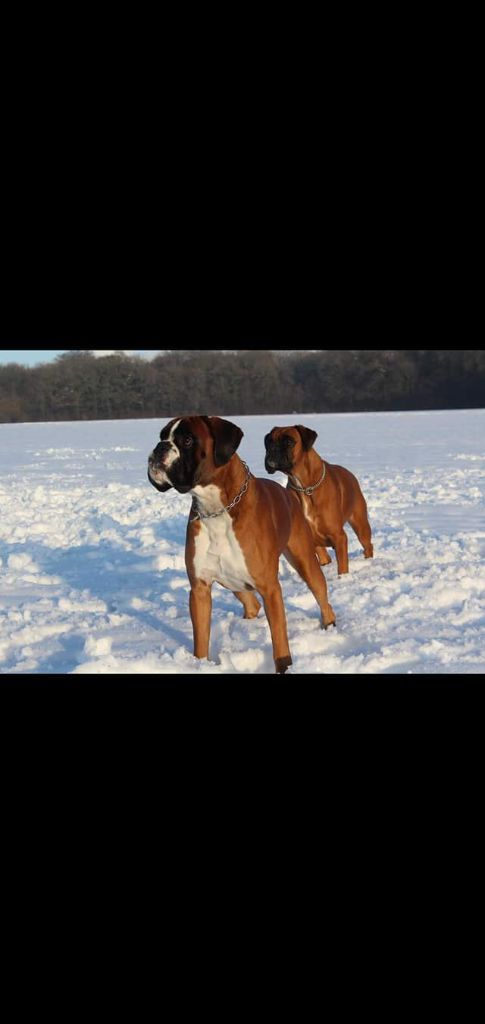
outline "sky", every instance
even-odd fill
[[[17,363],[26,367],[30,367],[47,362],[51,362],[59,355],[68,350],[56,350],[38,349],[30,350],[26,349],[14,350],[0,349],[0,366],[12,363]],[[125,352],[128,355],[137,355],[147,359],[151,359],[164,350],[154,348],[148,350],[144,349],[130,350],[117,350]],[[115,350],[91,350],[95,356],[104,356],[112,354]],[[283,350],[269,349],[271,351],[283,354],[292,350]],[[223,352],[232,350],[220,350]],[[317,351],[315,350],[305,350],[308,351]]]
[[[40,349],[30,350],[23,349],[19,350],[2,350],[0,352],[0,365],[3,365],[14,362],[26,366],[33,366],[45,362],[52,362],[58,355],[67,350],[44,350]],[[158,350],[122,350],[129,354],[136,354],[148,358],[152,358],[156,354]],[[100,356],[109,355],[114,350],[98,350],[93,353]]]

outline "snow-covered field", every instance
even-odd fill
[[[0,425],[0,670],[4,673],[274,673],[270,632],[262,609],[257,620],[243,620],[241,606],[231,593],[214,583],[210,662],[194,660],[183,545],[191,496],[156,492],[146,480],[146,459],[165,420]],[[350,573],[338,579],[334,554],[325,571],[330,599],[337,616],[337,629],[324,632],[319,627],[319,610],[309,590],[283,559],[280,565],[293,665],[288,673],[476,673],[485,671],[485,410],[436,412],[232,417],[246,433],[238,451],[256,475],[265,476],[263,437],[273,425],[300,422],[318,431],[316,451],[356,472],[367,500],[375,550],[375,560],[365,560],[353,531],[348,527]],[[279,472],[272,478],[287,483]]]

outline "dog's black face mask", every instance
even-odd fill
[[[163,492],[173,487],[181,493],[186,493],[192,488],[197,465],[196,455],[198,446],[198,441],[190,427],[189,418],[170,421],[162,430],[160,434],[160,440],[148,459],[148,478],[156,489]]]
[[[273,431],[265,436],[264,441],[266,450],[265,463],[266,471],[271,474],[278,470],[287,474],[291,473],[293,462],[292,454],[296,441],[288,434],[283,433],[274,438]]]
[[[274,428],[265,436],[264,441],[266,450],[265,465],[267,473],[273,473],[278,470],[288,475],[292,472],[293,467],[301,457],[304,452],[309,451],[318,435],[315,431],[300,425],[290,427]]]
[[[204,481],[206,475],[210,477],[214,469],[227,463],[234,453],[239,444],[243,434],[239,427],[218,417],[193,416],[170,421],[161,431],[160,441],[148,459],[148,479],[160,491],[167,491],[171,486],[181,493],[186,493],[199,483]]]

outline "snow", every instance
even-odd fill
[[[146,479],[146,461],[168,416],[155,420],[0,425],[0,671],[4,673],[124,673],[195,674],[274,673],[270,633],[263,609],[256,620],[243,620],[241,605],[231,593],[214,583],[210,661],[193,659],[184,548],[190,495],[155,492]],[[256,475],[265,476],[263,437],[275,425],[302,423],[319,432],[315,448],[330,461],[344,465],[358,475],[368,506],[376,558],[365,560],[356,537],[348,527],[350,574],[338,579],[335,558],[324,568],[330,601],[337,615],[337,629],[321,631],[317,603],[293,569],[281,559],[281,577],[293,664],[287,675],[311,672],[349,674],[479,673],[485,670],[485,410],[232,417],[245,432],[238,452]],[[282,473],[271,478],[287,483]]]

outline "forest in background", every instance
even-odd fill
[[[149,418],[167,419],[179,415],[200,414],[230,416],[240,415],[477,408],[485,406],[485,352],[476,350],[347,350],[278,352],[249,350],[231,351],[190,350],[165,352],[150,361],[121,353],[97,358],[88,351],[69,351],[54,360],[29,369],[14,362],[0,367],[0,423],[110,419]]]

